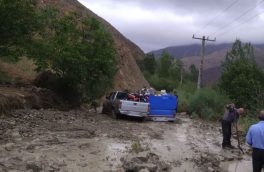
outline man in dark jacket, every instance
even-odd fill
[[[251,126],[248,131],[246,138],[247,143],[253,148],[252,158],[253,162],[253,172],[260,172],[264,165],[264,110],[262,110],[258,117],[260,121],[258,123]]]
[[[244,112],[244,109],[242,108],[236,109],[234,104],[232,103],[227,105],[226,104],[226,109],[222,119],[222,128],[223,138],[222,147],[225,148],[234,148],[231,144],[231,129],[232,123],[234,123],[238,121],[240,114],[241,116]]]

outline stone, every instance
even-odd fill
[[[215,171],[212,167],[208,167],[208,171],[210,172],[214,172]]]
[[[151,172],[147,169],[145,168],[138,171],[139,172]]]

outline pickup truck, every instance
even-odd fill
[[[108,114],[112,115],[112,117],[116,119],[120,117],[122,115],[137,117],[139,117],[143,118],[147,116],[149,112],[149,103],[137,101],[132,101],[128,100],[128,93],[124,92],[116,91],[114,92],[113,92],[108,96],[107,96],[105,101],[103,104],[102,113],[104,114]]]

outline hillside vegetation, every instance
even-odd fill
[[[1,84],[24,85],[30,85],[35,79],[37,75],[42,73],[37,81],[42,77],[49,77],[52,81],[37,83],[38,86],[45,87],[52,89],[67,99],[76,102],[90,101],[103,95],[107,91],[124,89],[135,90],[149,85],[140,71],[135,59],[141,59],[145,54],[133,43],[127,39],[108,23],[86,8],[76,0],[69,1],[65,0],[60,1],[44,0],[9,1],[5,0],[0,2],[1,7],[1,38],[0,47],[1,51],[0,58],[0,78]],[[42,72],[51,71],[47,73]]]
[[[237,107],[243,107],[247,109],[248,115],[245,119],[246,127],[256,119],[256,115],[264,106],[264,75],[263,70],[258,64],[255,59],[254,47],[249,43],[243,44],[240,40],[236,40],[233,44],[231,49],[226,53],[226,57],[221,66],[222,70],[220,72],[221,78],[218,80],[218,84],[209,87],[203,84],[203,88],[199,90],[196,89],[196,83],[198,74],[198,70],[194,65],[190,65],[189,69],[186,69],[183,62],[179,59],[175,60],[175,58],[164,51],[159,59],[156,59],[153,54],[146,55],[145,59],[139,62],[142,70],[148,80],[153,87],[159,90],[161,89],[165,89],[178,95],[179,97],[179,111],[186,111],[195,116],[207,119],[218,119],[221,117],[224,110],[224,105],[230,102],[234,102]],[[204,71],[205,76],[208,71]]]
[[[71,12],[62,15],[55,7],[49,6],[39,8],[36,1],[29,0],[21,1],[12,0],[10,1],[5,0],[0,3],[1,13],[0,22],[2,23],[0,27],[1,33],[1,59],[7,61],[17,61],[21,56],[26,56],[35,62],[37,72],[50,70],[55,76],[54,87],[53,89],[62,95],[67,99],[72,99],[83,102],[95,99],[103,95],[109,85],[110,86],[113,78],[117,70],[116,66],[117,64],[116,52],[113,46],[113,39],[111,35],[99,21],[93,18],[80,18],[77,13]]]

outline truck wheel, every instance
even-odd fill
[[[139,121],[142,122],[146,121],[145,120],[145,117],[139,117]]]
[[[112,115],[113,119],[118,119],[119,117],[118,113],[113,109],[112,110]]]
[[[105,114],[106,114],[105,110],[106,109],[102,108],[102,112],[100,113]]]

